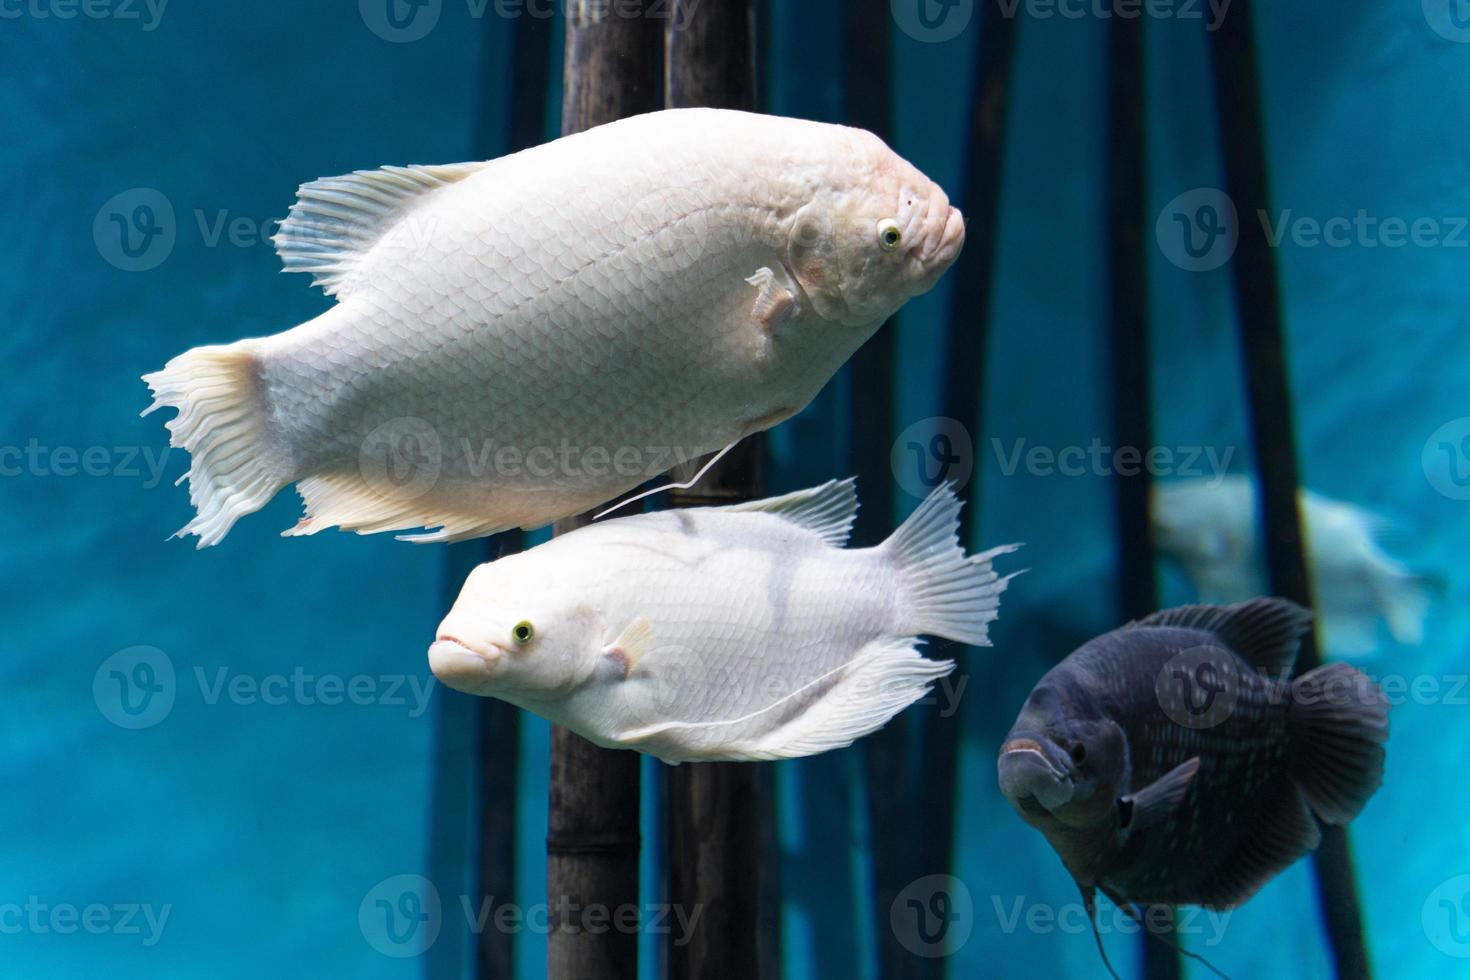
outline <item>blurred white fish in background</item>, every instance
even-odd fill
[[[1378,624],[1383,621],[1394,641],[1407,647],[1421,644],[1431,597],[1431,583],[1385,551],[1379,539],[1388,522],[1368,510],[1303,489],[1299,497],[1317,610],[1322,618],[1326,651],[1337,656],[1362,657],[1381,649]],[[1156,486],[1151,509],[1157,547],[1163,555],[1178,562],[1203,602],[1229,604],[1268,592],[1256,519],[1254,484],[1250,477],[1231,476],[1216,484],[1215,479],[1168,482]]]

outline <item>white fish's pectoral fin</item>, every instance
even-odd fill
[[[328,296],[350,294],[350,277],[361,258],[381,242],[396,242],[405,252],[422,254],[425,244],[437,233],[431,222],[407,220],[425,196],[491,166],[486,161],[436,166],[389,167],[312,181],[299,187],[297,199],[273,240],[286,272],[310,272]]]
[[[751,313],[769,335],[782,324],[800,313],[800,304],[797,296],[770,267],[763,267],[745,281],[760,290]]]
[[[653,635],[652,624],[645,616],[639,616],[630,623],[615,640],[604,648],[603,654],[607,661],[617,669],[622,679],[627,679],[651,646]]]
[[[846,546],[859,506],[853,477],[777,497],[718,508],[729,512],[766,513],[781,517],[820,536],[828,544],[839,549]]]

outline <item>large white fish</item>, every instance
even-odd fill
[[[198,515],[181,531],[210,546],[287,484],[298,483],[307,514],[292,535],[335,526],[364,532],[437,527],[415,540],[449,540],[544,524],[597,505],[681,462],[775,425],[803,408],[849,356],[909,298],[930,289],[963,247],[964,221],[942,190],[870,133],[845,127],[723,110],[687,109],[634,117],[490,162],[385,169],[307,183],[275,240],[288,271],[310,272],[338,303],[319,317],[276,336],[190,350],[147,377],[157,406],[175,407],[171,443],[191,452],[190,496]]]
[[[1007,582],[990,567],[993,557],[1015,550],[1006,546],[967,559],[957,540],[960,503],[947,485],[933,493],[885,543],[870,549],[844,548],[858,506],[852,480],[732,507],[679,510],[615,519],[575,531],[536,548],[481,566],[471,574],[429,651],[431,669],[443,683],[465,692],[496,697],[535,712],[605,747],[632,748],[670,761],[787,759],[842,747],[882,726],[953,669],[953,662],[928,660],[915,650],[921,633],[983,646]]]
[[[1421,644],[1431,596],[1426,581],[1382,549],[1374,532],[1385,522],[1367,510],[1302,488],[1299,501],[1308,548],[1308,561],[1328,651],[1341,656],[1363,656],[1378,649],[1377,622],[1382,617],[1395,641],[1407,645]],[[1193,480],[1162,483],[1156,488],[1152,506],[1152,519],[1160,551],[1178,562],[1205,603],[1237,603],[1267,592],[1256,525],[1254,482],[1249,477],[1233,476],[1220,480]]]

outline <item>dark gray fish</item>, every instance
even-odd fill
[[[1238,905],[1321,841],[1318,821],[1341,826],[1355,817],[1382,781],[1388,725],[1386,698],[1364,674],[1345,664],[1328,664],[1288,681],[1310,612],[1285,600],[1262,598],[1231,606],[1190,606],[1159,613],[1089,641],[1045,675],[1034,688],[1000,751],[998,770],[1001,790],[1022,817],[1046,836],[1081,889],[1090,911],[1099,889],[1119,906],[1167,904],[1228,908]]]

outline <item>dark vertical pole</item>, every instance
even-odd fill
[[[1147,292],[1147,264],[1144,240],[1146,181],[1144,19],[1115,17],[1109,23],[1108,148],[1107,182],[1111,303],[1109,314],[1114,444],[1146,454],[1153,442],[1151,427],[1152,397]],[[1117,550],[1117,596],[1119,611],[1124,621],[1141,618],[1156,610],[1158,603],[1156,560],[1149,510],[1151,477],[1146,468],[1133,475],[1115,474],[1115,519]],[[1140,950],[1145,980],[1177,980],[1182,975],[1181,958],[1176,950],[1145,933]],[[1159,934],[1172,936],[1172,928],[1161,925]]]
[[[497,698],[478,699],[479,838],[478,877],[476,884],[477,909],[515,894],[516,870],[516,804],[520,742],[520,711]],[[525,16],[507,21],[494,21],[494,27],[509,30],[511,59],[505,149],[512,153],[542,142],[546,102],[549,96],[552,29],[551,19]],[[487,926],[477,934],[477,978],[494,980],[514,975],[514,934]],[[523,545],[523,534],[513,530],[483,542],[468,542],[464,547],[480,546],[491,559],[520,551]],[[504,71],[487,59],[481,85],[485,93],[505,89]],[[501,148],[484,125],[477,140],[481,154],[489,156]]]
[[[620,908],[639,905],[638,856],[639,852],[640,757],[634,752],[604,750],[556,725],[552,733],[551,787],[548,820],[548,893],[551,930],[548,942],[548,976],[554,980],[598,980],[637,977],[638,933],[615,928],[584,931],[575,909],[597,906],[617,921]],[[662,107],[663,20],[651,15],[654,0],[622,0],[617,4],[587,0],[574,0],[567,5],[563,132],[567,134]],[[563,533],[588,522],[586,516],[558,522],[556,532]]]
[[[1298,497],[1296,446],[1277,269],[1264,228],[1257,215],[1271,213],[1259,76],[1250,2],[1239,0],[1211,35],[1217,108],[1220,115],[1226,189],[1240,216],[1239,241],[1233,261],[1253,445],[1260,477],[1259,503],[1270,586],[1275,594],[1308,606],[1312,605]],[[1325,826],[1314,860],[1321,910],[1330,942],[1336,976],[1348,980],[1369,977],[1370,970],[1348,837],[1344,828]],[[1306,636],[1296,667],[1306,671],[1321,663],[1315,634]]]
[[[862,742],[870,841],[875,932],[880,977],[890,980],[916,976],[921,961],[908,952],[890,926],[890,907],[907,883],[920,875],[915,866],[917,835],[890,831],[912,823],[913,794],[898,789],[912,783],[909,769],[910,719],[900,717]],[[892,321],[881,328],[854,356],[849,370],[853,467],[862,499],[852,537],[852,546],[869,547],[879,544],[891,529],[894,509],[893,481],[889,471],[889,452],[894,437],[895,325]],[[843,49],[846,122],[891,140],[891,13],[885,3],[854,3],[845,6]]]
[[[950,275],[954,290],[946,329],[946,352],[941,403],[944,414],[976,432],[975,445],[981,444],[983,387],[988,365],[987,346],[992,315],[992,286],[998,243],[1005,135],[1018,17],[1005,14],[1005,3],[980,3],[982,14],[974,37],[976,73],[969,108],[966,173],[958,204],[966,214],[967,244]],[[921,863],[925,873],[949,873],[953,867],[954,817],[964,699],[948,719],[933,710],[919,716],[923,727],[922,784],[930,795]],[[975,546],[982,472],[978,460],[961,517],[961,540]],[[959,646],[945,642],[934,645],[934,657],[957,657],[962,671],[968,670],[970,659]]]
[[[669,901],[688,914],[700,909],[700,920],[687,942],[669,946],[669,976],[674,980],[760,977],[761,830],[762,826],[761,765],[705,762],[668,769]],[[752,0],[676,0],[667,37],[667,104],[675,108],[702,106],[751,110],[757,106],[755,60],[755,8]],[[674,491],[670,502],[675,506],[738,502],[759,496],[762,439],[756,436],[745,440],[691,491]],[[692,464],[675,473],[681,483],[693,476],[700,464]]]

